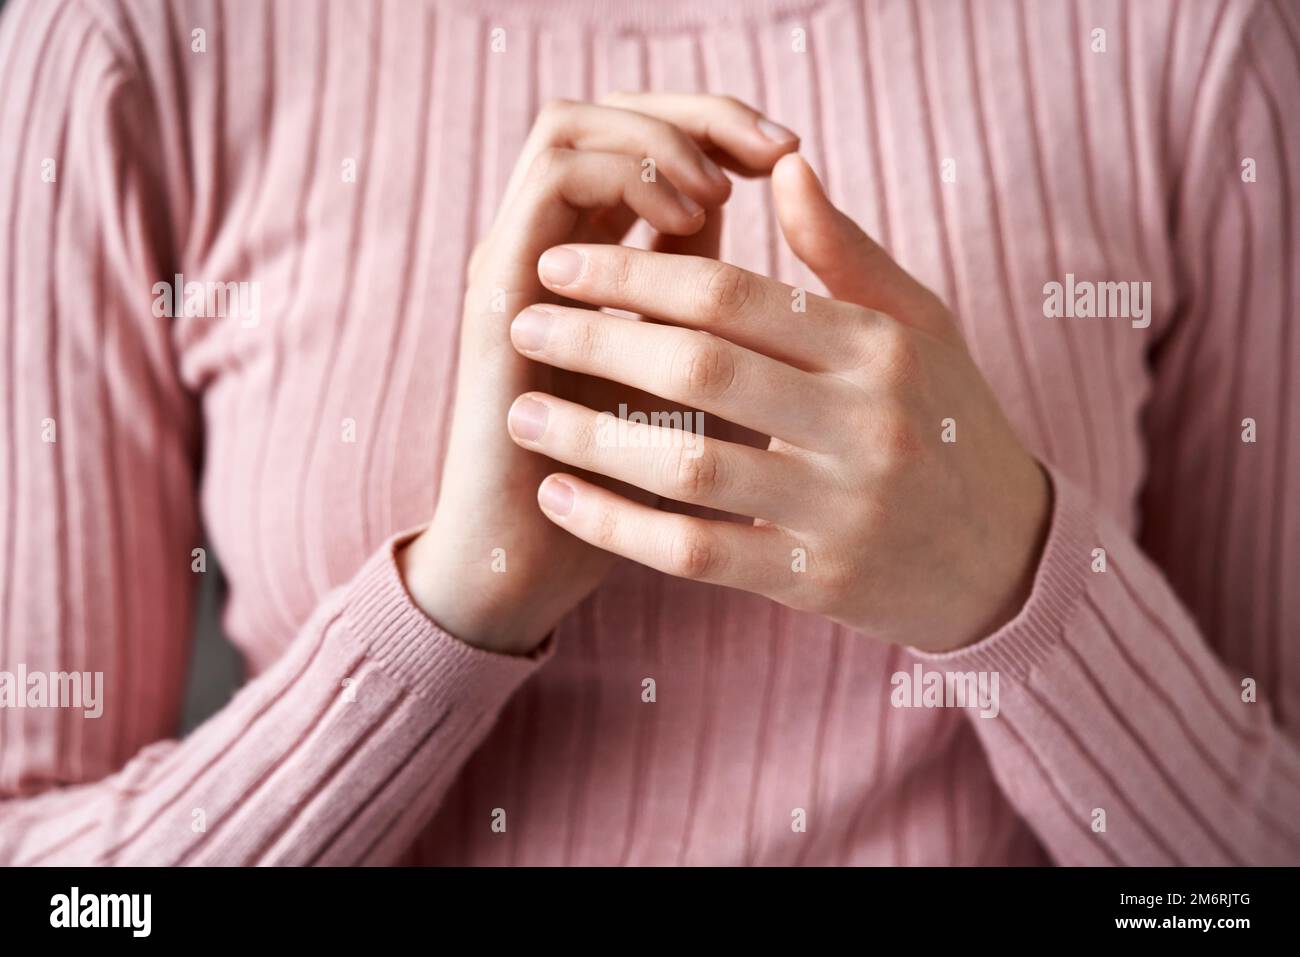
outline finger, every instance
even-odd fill
[[[722,204],[730,194],[731,184],[727,176],[696,141],[679,127],[660,118],[628,109],[555,99],[543,107],[524,145],[504,195],[503,205],[514,200],[534,158],[547,149],[559,148],[624,154],[638,159],[637,176],[666,175],[685,193],[703,206],[710,207]]]
[[[805,369],[830,370],[851,364],[857,346],[855,337],[874,317],[858,307],[823,298],[729,264],[702,257],[676,256],[618,246],[567,244],[546,251],[538,265],[543,285],[570,299],[628,310],[713,334]]]
[[[721,208],[707,210],[704,227],[693,233],[683,236],[668,234],[656,234],[651,245],[653,251],[674,255],[689,255],[716,260],[720,254],[722,226],[725,219],[725,210]]]
[[[623,205],[615,208],[597,211],[582,218],[579,222],[569,241],[600,244],[621,243],[625,241],[633,228],[640,221],[635,212]]]
[[[638,161],[631,156],[551,148],[535,157],[518,201],[503,209],[500,225],[492,231],[492,250],[483,252],[477,265],[483,270],[475,279],[484,288],[509,292],[536,287],[536,276],[532,268],[543,248],[572,232],[581,212],[625,206],[663,233],[686,234],[702,228],[706,217],[702,208],[676,189],[674,184],[662,175],[651,183],[640,178]],[[512,312],[523,303],[511,306]]]
[[[790,547],[787,534],[776,526],[758,526],[704,519],[666,512],[630,501],[614,493],[567,473],[550,475],[539,488],[538,501],[544,514],[553,522],[591,545],[674,576],[772,595],[788,584]]]
[[[720,249],[721,229],[724,218],[724,206],[706,208],[705,224],[699,231],[683,236],[654,232],[649,247],[659,251],[702,256],[717,259]],[[619,244],[627,241],[630,231],[638,222],[638,216],[628,208],[621,206],[614,209],[599,211],[584,217],[573,234],[567,238],[569,242],[587,244]]]
[[[540,155],[530,181],[525,184],[525,193],[531,191],[541,198],[554,197],[577,209],[615,209],[625,206],[643,218],[655,229],[672,234],[689,234],[701,228],[705,220],[704,208],[664,175],[647,180],[640,175],[640,165],[635,158],[615,153],[561,149],[549,149]],[[530,211],[534,219],[545,214],[533,206]]]
[[[901,267],[849,217],[831,203],[813,170],[801,155],[782,157],[773,173],[772,188],[778,220],[791,250],[822,280],[833,297],[883,312],[902,322],[936,332],[949,330],[946,310],[934,294]]]
[[[689,235],[681,236],[659,233],[655,233],[649,247],[653,251],[673,255],[687,255],[716,260],[720,257],[722,228],[725,221],[725,207],[707,210],[705,225],[698,231]],[[657,321],[655,317],[649,317],[650,321]],[[574,242],[584,242],[575,238]]]
[[[705,150],[713,144],[692,134],[690,130],[650,110],[636,109],[635,97],[625,105],[561,102],[538,118],[535,131],[542,141],[574,148],[629,153],[641,158],[653,158],[657,167],[661,167],[677,178],[683,189],[699,191],[700,202],[725,200],[731,189],[731,181]],[[708,108],[703,102],[696,106],[701,113]]]
[[[721,248],[721,233],[725,207],[706,209],[704,225],[696,232],[686,235],[677,235],[650,230],[633,237],[633,230],[640,221],[635,213],[624,207],[583,216],[566,241],[570,243],[605,245],[627,245],[633,248],[649,248],[657,251],[717,258]]]
[[[736,98],[709,94],[667,93],[616,93],[602,98],[601,103],[654,116],[674,124],[707,149],[716,151],[724,165],[748,175],[767,173],[778,159],[798,147],[799,139],[797,135]]]
[[[510,435],[521,446],[578,469],[601,474],[673,500],[712,508],[796,528],[806,496],[786,494],[783,490],[797,489],[806,492],[813,480],[807,464],[791,456],[710,439],[703,434],[699,413],[652,413],[648,422],[630,421],[621,408],[619,417],[541,393],[527,393],[516,400],[508,415]]]
[[[674,326],[636,321],[588,310],[540,304],[523,311],[511,325],[511,340],[522,354],[555,367],[615,381],[703,411],[807,449],[823,449],[835,443],[836,410],[843,407],[847,385],[829,377],[814,375],[718,337]]]

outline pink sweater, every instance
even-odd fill
[[[1300,14],[1285,0],[915,3],[884,0],[421,2],[286,4],[235,0],[15,0],[0,22],[0,672],[103,672],[103,715],[14,704],[0,710],[0,862],[197,864],[1275,863],[1300,861],[1300,415],[1296,407],[1298,239]],[[750,595],[673,580],[624,563],[530,659],[485,654],[444,632],[412,603],[394,566],[394,546],[431,514],[448,420],[464,262],[489,220],[540,101],[592,97],[616,88],[730,91],[795,129],[834,198],[949,303],[1026,444],[1050,467],[1056,494],[1049,536],[1028,605],[1006,628],[951,656],[919,656]],[[249,664],[249,683],[201,729],[176,741],[200,548],[210,540],[230,581],[224,627]],[[812,282],[778,238],[764,181],[736,185],[722,258],[789,281]],[[1122,319],[1045,318],[1043,284],[1068,277],[1151,282],[1150,327]],[[894,675],[997,672],[999,713],[893,705]],[[155,317],[155,282],[257,282],[258,319]]]

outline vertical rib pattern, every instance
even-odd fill
[[[104,672],[104,716],[90,720],[74,709],[0,708],[0,862],[188,864],[1235,864],[1300,862],[1300,593],[1290,586],[1300,562],[1300,438],[1295,410],[1298,136],[1286,106],[1300,100],[1300,14],[1282,0],[1224,0],[1194,13],[1179,2],[955,2],[938,8],[905,0],[628,0],[328,2],[310,17],[251,0],[15,0],[0,19],[0,672]],[[450,417],[463,266],[492,220],[533,117],[548,98],[590,99],[620,88],[733,93],[796,130],[834,199],[947,302],[1024,441],[1048,466],[1056,496],[1049,535],[1028,605],[1003,630],[951,655],[915,654],[755,597],[656,576],[625,563],[528,659],[484,654],[442,631],[410,602],[393,556],[433,504]],[[250,681],[208,724],[176,741],[201,528],[221,556],[231,586],[224,624],[250,664]],[[763,180],[739,180],[726,210],[721,253],[731,262],[805,286],[814,279],[781,242]],[[1043,283],[1077,279],[1152,282],[1153,324],[1042,318]],[[152,317],[152,286],[180,271],[190,280],[260,282],[262,324]],[[894,706],[890,677],[914,668],[999,674],[999,716]]]

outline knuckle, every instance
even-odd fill
[[[619,246],[605,247],[601,252],[610,257],[607,266],[608,274],[615,290],[620,296],[629,295],[633,292],[635,272],[633,255],[625,247]]]
[[[706,268],[700,289],[701,309],[706,319],[724,320],[740,313],[745,307],[752,293],[752,283],[749,276],[743,269],[726,263],[715,263]]]
[[[902,326],[894,324],[881,331],[874,349],[871,364],[874,372],[890,385],[905,385],[915,381],[921,370],[921,353],[915,338]]]
[[[716,569],[718,560],[716,546],[709,536],[697,528],[688,526],[682,529],[671,541],[669,551],[669,567],[672,574],[682,578],[698,579],[707,577]]]
[[[673,364],[672,379],[680,390],[689,396],[717,399],[727,392],[734,382],[736,371],[734,359],[723,343],[710,337],[693,336],[679,348]]]
[[[552,180],[560,171],[567,157],[567,151],[559,147],[549,146],[538,151],[529,164],[527,179],[535,187],[541,186]]]
[[[859,312],[851,312],[845,315],[845,321],[842,325],[844,335],[839,341],[843,351],[842,361],[853,369],[862,371],[874,377],[880,351],[882,337],[890,334],[884,330],[896,321],[887,316],[869,309],[863,309]]]
[[[674,450],[671,458],[672,486],[680,498],[689,501],[708,498],[716,492],[719,484],[718,460],[716,454],[706,450],[681,448]]]
[[[567,348],[572,358],[583,364],[594,362],[599,357],[601,346],[601,333],[597,323],[584,318],[571,325],[570,333],[567,339]]]
[[[910,417],[898,409],[888,409],[877,418],[872,429],[872,441],[887,470],[894,471],[914,463],[920,456],[923,450],[922,437]]]
[[[593,456],[598,445],[599,436],[594,422],[588,421],[586,417],[580,417],[567,432],[567,438],[566,443],[571,451],[581,459],[590,460]]]
[[[816,601],[819,607],[828,611],[833,611],[841,606],[860,584],[851,568],[838,562],[819,570],[815,579]]]
[[[594,517],[591,535],[592,544],[604,550],[611,550],[617,541],[618,531],[618,520],[614,511],[607,507],[601,507]]]
[[[546,127],[552,127],[559,124],[574,106],[574,101],[563,98],[553,98],[546,101],[539,110],[537,124]]]

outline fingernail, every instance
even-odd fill
[[[686,194],[682,193],[678,195],[678,201],[688,216],[693,217],[699,216],[703,211],[703,207]]]
[[[511,337],[516,346],[526,351],[538,351],[545,345],[553,318],[550,314],[531,306],[519,314],[511,325]]]
[[[760,118],[756,124],[760,132],[768,139],[775,143],[787,143],[798,138],[792,131],[765,118]]]
[[[566,516],[571,512],[574,500],[574,491],[571,486],[559,479],[549,477],[540,488],[539,501],[543,508],[557,515]]]
[[[720,186],[729,186],[729,181],[722,169],[710,158],[706,155],[701,155],[699,164],[704,174],[710,179]]]
[[[569,285],[579,276],[584,264],[584,257],[575,250],[562,246],[547,250],[542,256],[539,263],[539,271],[543,279],[555,285]]]
[[[516,400],[508,415],[508,422],[511,433],[516,437],[525,441],[537,441],[544,432],[548,418],[548,409],[546,405],[527,397]]]

